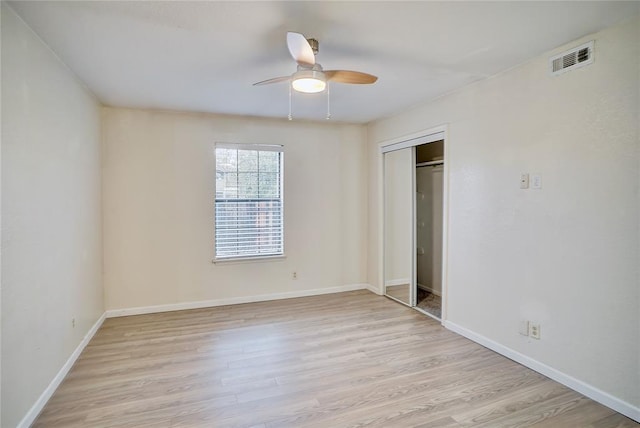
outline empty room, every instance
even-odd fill
[[[640,1],[469,2],[461,1],[1,1],[1,76],[0,427],[636,427],[640,426]]]

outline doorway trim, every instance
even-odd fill
[[[450,196],[449,187],[450,143],[448,125],[445,124],[402,136],[378,142],[378,164],[380,173],[378,183],[378,209],[380,245],[378,249],[378,274],[381,294],[385,294],[384,275],[385,222],[384,203],[384,153],[433,142],[444,139],[443,206],[443,219],[442,223],[443,231],[442,254],[442,312],[440,321],[443,325],[448,317],[448,280],[449,276],[448,268],[449,214],[449,206]],[[412,262],[413,275],[415,276],[415,263]],[[415,175],[412,185],[415,189]],[[415,235],[413,244],[415,248]],[[414,225],[414,236],[415,234],[415,223]],[[415,222],[415,211],[414,214],[414,224]]]

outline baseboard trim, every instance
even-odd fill
[[[367,283],[368,284],[361,284],[365,287],[364,288],[372,292],[373,293],[381,296],[383,294],[379,287],[376,287],[372,285]]]
[[[82,352],[101,326],[106,317],[104,312],[90,329],[59,371],[38,399],[19,423],[16,428],[27,428],[31,426],[44,408],[47,403],[66,376]]]
[[[419,283],[417,284],[418,288],[431,293],[440,297],[441,297],[441,292],[435,290],[430,286],[424,285]]]
[[[616,411],[636,421],[640,422],[640,408],[635,406],[597,388],[525,355],[498,343],[488,338],[456,324],[450,321],[444,321],[443,325],[448,329],[492,350],[531,369],[548,377]]]
[[[147,314],[193,309],[239,304],[259,302],[311,296],[336,293],[366,289],[378,294],[378,293],[370,284],[359,283],[327,288],[313,289],[260,295],[208,300],[149,306],[106,310],[106,317],[108,318]]]

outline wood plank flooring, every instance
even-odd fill
[[[109,319],[95,335],[33,426],[38,427],[420,427],[638,427],[635,422],[549,379],[441,327],[435,320],[388,299],[363,290],[331,295]]]

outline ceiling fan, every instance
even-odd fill
[[[254,83],[254,86],[290,81],[293,89],[300,92],[309,93],[316,93],[324,91],[328,81],[351,84],[371,84],[377,81],[377,77],[370,74],[356,71],[344,70],[323,70],[322,66],[314,60],[318,51],[319,43],[315,38],[306,39],[304,35],[294,32],[287,32],[287,45],[290,53],[293,58],[298,64],[296,72],[289,76],[278,77]]]

